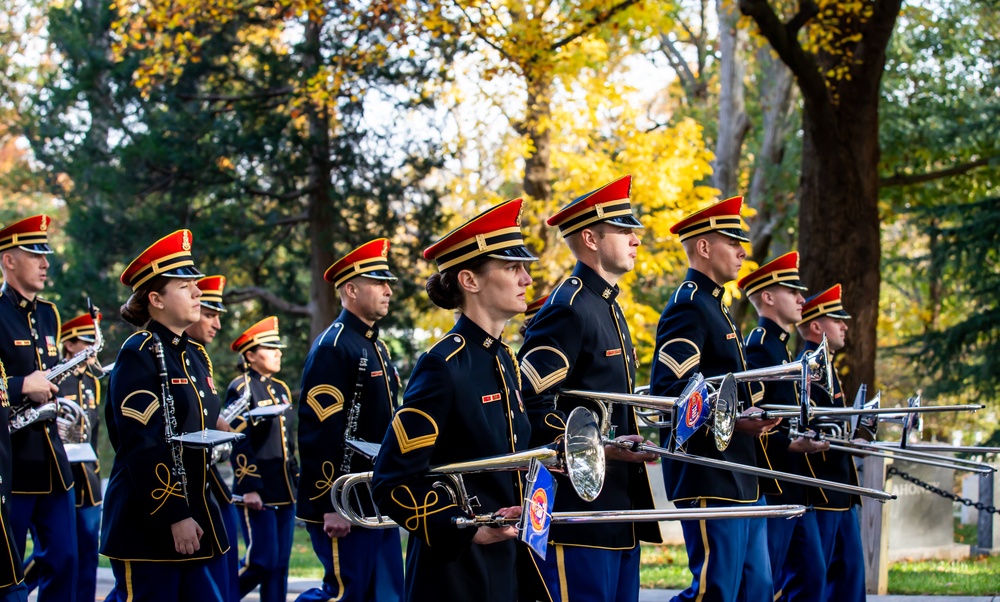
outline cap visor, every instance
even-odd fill
[[[223,303],[213,302],[201,301],[201,305],[206,308],[214,310],[220,312],[227,312],[227,309],[221,304]]]
[[[605,220],[608,223],[612,223],[619,226],[630,228],[643,228],[645,227],[634,215],[630,214],[628,215],[618,216]]]
[[[498,259],[512,261],[533,261],[539,259],[533,255],[523,246],[516,246],[489,253],[487,256]]]
[[[750,239],[746,235],[746,233],[741,229],[726,228],[720,229],[714,231],[727,236],[744,242],[751,243]]]
[[[37,254],[50,254],[54,252],[47,243],[38,243],[40,244],[20,245],[19,248],[26,251]]]
[[[357,275],[363,277],[379,280],[393,281],[397,281],[399,279],[388,270],[377,270]]]
[[[158,275],[162,276],[178,278],[198,278],[206,276],[192,266],[184,266],[169,270]]]
[[[804,291],[808,290],[807,287],[803,286],[800,281],[797,280],[793,281],[785,281],[777,283],[788,288],[797,290]]]

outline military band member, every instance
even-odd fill
[[[102,495],[100,468],[98,462],[74,462],[71,464],[75,484],[77,541],[78,545],[78,564],[77,601],[87,601],[96,599]],[[97,358],[92,358],[59,385],[59,396],[78,404],[85,413],[89,422],[89,440],[77,442],[90,444],[97,455],[100,418],[99,405],[101,397],[100,368],[95,365]],[[82,351],[95,342],[96,329],[92,316],[88,313],[63,323],[60,334],[60,343],[64,357],[68,358]]]
[[[44,376],[59,360],[58,340],[60,329],[60,318],[55,305],[36,296],[44,289],[49,265],[47,257],[52,251],[47,242],[52,220],[43,214],[16,222],[0,230],[0,258],[4,281],[0,294],[0,357],[7,371],[8,395],[13,409],[53,402],[58,388]],[[54,420],[32,423],[11,435],[12,453],[16,460],[12,479],[11,522],[17,548],[23,557],[28,529],[32,530],[40,600],[72,600],[75,596],[77,581],[76,511],[74,506],[73,475]]]
[[[580,403],[572,398],[555,398],[560,387],[620,393],[633,393],[638,363],[627,322],[617,301],[620,279],[634,268],[639,239],[635,231],[643,226],[633,214],[630,202],[631,175],[577,198],[546,221],[551,226],[557,226],[577,261],[573,273],[555,288],[529,325],[519,355],[523,376],[522,389],[532,426],[532,446],[550,443],[563,432],[565,416]],[[549,548],[544,561],[532,556],[551,600],[636,600],[639,593],[640,541],[660,542],[659,530],[654,522],[581,525],[554,525],[550,532]],[[638,454],[608,447],[606,481],[599,498],[588,503],[574,494],[568,480],[561,476],[554,511],[597,511],[653,508],[652,495],[644,462],[657,459],[653,454]],[[612,418],[617,434],[641,442],[634,413],[629,406],[617,405]]]
[[[17,550],[11,525],[9,506],[11,498],[12,466],[12,455],[9,430],[3,426],[9,423],[10,401],[8,394],[6,370],[0,360],[0,523],[2,523],[0,546],[0,602],[25,602],[27,598],[27,589],[23,581],[21,556]]]
[[[236,432],[244,433],[246,437],[234,444],[231,461],[235,472],[234,491],[243,497],[243,518],[247,535],[247,548],[239,578],[240,596],[244,596],[259,585],[261,602],[283,602],[287,594],[288,567],[294,532],[296,466],[284,415],[257,420],[243,413],[230,424]],[[285,382],[273,377],[281,370],[281,343],[277,318],[271,315],[250,327],[232,343],[231,350],[239,354],[247,367],[243,375],[233,380],[227,389],[226,406],[241,398],[249,387],[248,410],[277,405],[290,406],[291,392]]]
[[[740,223],[741,196],[716,203],[679,221],[670,230],[679,236],[690,265],[684,280],[668,301],[658,324],[656,338],[656,356],[651,375],[651,395],[679,396],[692,375],[699,372],[708,377],[746,370],[742,337],[731,319],[723,299],[725,284],[736,279],[746,253],[742,245],[748,241]],[[691,585],[674,599],[678,600],[771,600],[773,595],[764,519],[733,519],[717,521],[681,521],[693,579]],[[668,498],[681,508],[752,505],[762,503],[757,477],[693,464],[664,460],[664,478]],[[757,465],[757,438],[776,426],[779,421],[740,418],[727,449],[721,452],[715,447],[713,435],[705,425],[686,442],[687,453],[751,465]],[[757,411],[749,407],[761,396],[759,383],[739,384],[737,393],[746,413]],[[665,428],[660,436],[665,446],[671,432]],[[766,461],[766,451],[760,451]]]
[[[523,337],[533,318],[545,303],[550,295],[546,294],[528,303],[526,311],[524,313],[524,318],[518,332]]]
[[[445,310],[462,309],[454,327],[418,360],[404,395],[404,402],[394,415],[376,462],[374,473],[374,495],[380,509],[409,532],[406,560],[406,601],[512,602],[518,599],[516,528],[457,528],[451,519],[467,516],[436,483],[440,478],[426,474],[434,466],[526,450],[531,431],[519,390],[520,373],[512,351],[500,340],[506,321],[526,309],[525,291],[531,280],[524,263],[536,259],[525,247],[520,228],[521,199],[497,205],[457,228],[424,251],[425,259],[436,261],[439,271],[428,279],[426,286],[430,300]],[[469,475],[464,478],[468,493],[478,498],[477,512],[519,517],[523,495],[521,479],[511,471]]]
[[[101,553],[109,558],[116,581],[113,597],[120,600],[199,601],[223,602],[226,584],[217,584],[211,575],[225,572],[223,555],[230,546],[216,499],[209,491],[208,450],[168,444],[167,435],[195,432],[216,425],[220,404],[205,350],[184,332],[200,319],[200,291],[195,282],[201,276],[191,257],[192,233],[181,229],[157,241],[129,264],[120,279],[133,293],[121,309],[123,319],[141,328],[124,343],[111,374],[106,413],[108,437],[116,454],[104,500]]]
[[[222,573],[214,576],[214,581],[228,592],[227,602],[238,602],[241,598],[239,587],[239,575],[240,561],[237,541],[240,528],[240,514],[233,502],[232,492],[228,484],[232,479],[232,471],[228,464],[221,461],[210,466],[210,479],[211,489],[220,508],[227,536],[230,541],[230,548],[225,554],[225,564],[216,566],[225,569]],[[221,328],[221,314],[227,311],[222,301],[226,280],[225,276],[215,275],[202,277],[195,283],[201,291],[200,303],[201,311],[199,321],[184,330],[192,340],[200,344],[203,349],[210,345]],[[225,431],[232,430],[221,414],[214,428]],[[207,404],[216,398],[214,396],[205,400]],[[206,360],[211,368],[211,362],[206,353]],[[220,412],[216,409],[212,409],[216,413]]]
[[[817,499],[813,500],[820,539],[827,568],[826,579],[826,600],[833,602],[865,600],[866,594],[864,563],[857,511],[862,499],[856,495],[819,489]],[[844,310],[840,283],[808,299],[802,307],[802,320],[797,326],[800,335],[806,341],[802,354],[816,350],[826,335],[831,355],[843,349],[848,328],[846,322],[851,316]],[[821,454],[808,456],[807,461],[817,478],[858,486],[859,480],[853,457],[842,452],[827,451]],[[810,399],[816,405],[822,407],[847,407],[848,403],[831,357],[829,367],[834,371],[833,391],[829,391],[819,383],[811,384]],[[802,570],[797,565],[791,565],[789,570]]]
[[[789,252],[761,266],[737,282],[756,309],[759,317],[758,325],[747,337],[745,349],[748,369],[771,367],[791,362],[788,344],[790,331],[801,319],[804,286],[799,281],[799,257],[797,252]],[[792,519],[767,519],[768,550],[776,599],[785,600],[823,600],[826,582],[815,513],[810,512]],[[809,477],[813,476],[806,463],[805,455],[828,450],[830,444],[805,437],[790,438],[787,423],[783,422],[761,440],[774,469]],[[764,391],[761,404],[795,405],[799,404],[799,385],[788,381],[763,382]],[[810,505],[809,488],[782,481],[779,492],[775,491],[767,493],[766,500],[771,505],[787,504]],[[794,558],[800,569],[793,572],[785,569],[785,558]]]
[[[387,430],[398,400],[399,376],[384,342],[380,340],[378,321],[388,314],[395,277],[388,268],[389,239],[379,238],[361,245],[331,265],[323,277],[336,287],[344,310],[314,343],[306,360],[299,411],[299,444],[303,467],[298,515],[306,523],[314,551],[324,568],[323,586],[302,593],[298,601],[396,601],[403,596],[402,554],[399,530],[353,528],[334,511],[330,495],[332,480],[346,472],[372,471],[372,460],[345,447],[345,437],[380,443]],[[367,366],[359,367],[363,358]]]

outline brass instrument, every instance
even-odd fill
[[[73,401],[65,398],[57,398],[57,415],[55,419],[60,438],[64,443],[77,444],[89,444],[91,431],[91,424],[88,414],[80,405]]]
[[[519,526],[522,519],[501,517],[494,514],[476,515],[477,500],[466,491],[462,475],[485,472],[527,470],[531,462],[538,462],[568,476],[574,489],[580,497],[588,501],[595,500],[603,487],[605,471],[604,446],[596,417],[589,409],[578,407],[569,414],[562,446],[545,446],[517,453],[435,467],[430,471],[430,475],[440,475],[443,479],[433,485],[444,490],[469,517],[454,519],[454,524],[460,527],[501,526]],[[804,506],[786,505],[697,509],[596,511],[592,512],[556,512],[551,515],[552,523],[636,522],[668,520],[693,520],[750,517],[788,518],[801,515],[807,510]],[[372,472],[344,474],[334,481],[331,494],[335,510],[353,526],[372,528],[392,528],[398,525],[375,508],[375,517],[362,515],[350,502],[359,487],[371,488]]]

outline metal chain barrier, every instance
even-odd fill
[[[976,509],[980,511],[985,511],[989,513],[1000,514],[1000,509],[992,505],[985,505],[980,502],[973,502],[971,499],[962,497],[954,493],[942,489],[900,470],[893,466],[890,466],[887,471],[887,475],[898,475],[903,479],[940,496]]]

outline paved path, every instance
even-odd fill
[[[928,596],[891,595],[887,596],[868,596],[868,602],[1000,602],[1000,596]],[[298,578],[289,578],[289,593],[287,598],[289,602],[294,601],[298,594],[310,588],[318,586],[321,581],[317,580]],[[678,592],[674,590],[641,590],[639,602],[668,602]],[[112,587],[114,582],[112,573],[110,569],[100,568],[98,576],[98,600],[102,600]],[[252,593],[243,600],[249,602],[260,602],[257,593]],[[28,599],[32,602],[36,600],[35,592]]]

